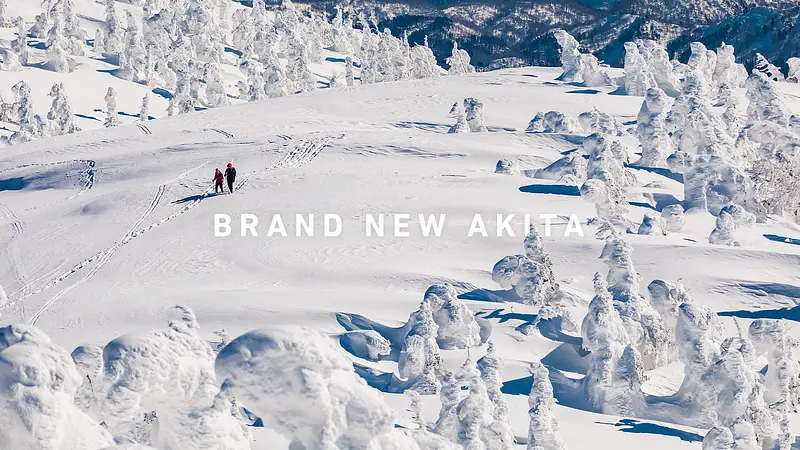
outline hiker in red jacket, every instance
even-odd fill
[[[220,193],[218,192],[224,193],[223,178],[224,180],[223,173],[217,168],[215,171],[214,179],[215,185],[215,193]]]

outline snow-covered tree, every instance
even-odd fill
[[[774,448],[773,424],[764,399],[764,381],[755,367],[755,351],[752,344],[748,340],[738,337],[725,339],[722,345],[720,357],[703,375],[700,380],[702,387],[697,393],[696,403],[703,403],[703,408],[709,412],[714,425],[728,427],[731,431],[735,442],[734,448]],[[761,445],[755,443],[760,441]]]
[[[792,57],[787,60],[788,71],[786,81],[796,83],[800,83],[800,58],[796,57]]]
[[[637,230],[637,234],[644,235],[649,235],[662,236],[665,234],[662,229],[660,222],[660,218],[654,214],[649,212],[645,212],[642,221]]]
[[[441,408],[440,413],[434,428],[435,433],[443,437],[452,442],[458,443],[459,435],[460,423],[458,415],[458,407],[464,397],[465,392],[461,390],[461,385],[454,373],[447,371],[443,377],[442,382],[442,388],[440,392]]]
[[[75,9],[73,0],[63,0],[63,13],[64,33],[67,46],[64,48],[71,54],[77,56],[84,56],[84,44],[88,38],[88,34],[81,28]]]
[[[778,67],[772,64],[760,53],[756,53],[756,59],[755,64],[753,68],[753,73],[758,72],[762,73],[769,79],[776,82],[784,81],[784,76]]]
[[[412,382],[411,389],[416,390],[424,394],[434,394],[438,392],[441,386],[435,378],[432,384],[427,384],[425,374],[427,372],[437,374],[442,371],[442,362],[437,341],[439,328],[433,317],[433,305],[429,299],[425,299],[420,305],[419,310],[412,314],[409,320],[411,327],[401,350],[398,362],[398,370],[401,377]]]
[[[435,56],[432,51],[428,46],[427,36],[424,41],[423,45],[417,45],[412,48],[410,57],[411,61],[412,71],[411,75],[418,79],[440,77],[442,69],[439,67]]]
[[[149,93],[143,97],[139,115],[139,120],[143,122],[150,120],[149,111]]]
[[[580,44],[575,38],[564,30],[558,29],[552,32],[560,47],[560,57],[562,69],[562,74],[556,79],[567,82],[581,82],[584,80],[581,77],[583,70],[583,66],[581,61],[579,48]]]
[[[446,62],[450,68],[449,67],[448,74],[451,75],[461,75],[475,72],[475,68],[470,63],[471,59],[466,50],[459,48],[457,42],[454,42],[451,56],[447,58]]]
[[[599,111],[596,107],[592,110],[581,113],[578,117],[578,122],[582,129],[589,133],[601,133],[613,136],[621,136],[627,134],[624,127],[619,120],[609,114]]]
[[[743,87],[746,77],[746,69],[735,61],[735,50],[733,46],[722,43],[716,53],[717,57],[713,77],[713,81],[716,86],[716,94],[718,98],[718,103],[723,105],[727,104],[729,97],[729,90],[735,88]]]
[[[528,402],[530,419],[527,450],[565,450],[566,446],[557,434],[559,426],[558,421],[553,411],[555,402],[553,395],[553,388],[549,378],[549,370],[539,362],[532,362],[529,368],[533,381]]]
[[[675,204],[663,208],[661,212],[661,217],[663,228],[666,233],[679,233],[683,231],[683,227],[685,222],[683,205]]]
[[[9,141],[12,144],[24,143],[40,137],[42,132],[39,127],[39,121],[35,113],[30,87],[25,81],[20,81],[12,87],[12,92],[15,97],[15,101],[14,105],[19,126],[19,129],[10,136]]]
[[[355,79],[353,71],[353,60],[349,55],[345,59],[345,82],[346,86],[351,87],[355,85]]]
[[[461,400],[456,409],[459,422],[458,442],[466,449],[483,450],[487,449],[484,439],[485,430],[489,428],[494,421],[493,414],[493,404],[489,399],[486,386],[472,360],[468,358],[463,364],[460,377],[468,389],[466,396]]]
[[[74,123],[73,115],[65,94],[63,83],[55,83],[52,87],[48,95],[53,98],[50,111],[48,113],[47,117],[51,126],[51,134],[56,135],[62,135],[76,132],[81,130]]]
[[[653,368],[661,366],[669,362],[670,335],[660,315],[640,293],[639,276],[634,267],[632,257],[633,248],[628,241],[624,239],[622,235],[612,230],[606,241],[601,256],[605,261],[609,268],[607,280],[614,304],[626,328],[630,341],[642,355],[646,368]]]
[[[594,277],[595,296],[589,304],[587,313],[582,322],[581,331],[583,349],[591,353],[588,369],[583,381],[583,388],[591,404],[602,412],[606,406],[606,395],[612,390],[615,364],[629,342],[628,333],[622,319],[614,306],[612,297],[605,280],[598,272]]]
[[[19,325],[0,328],[0,384],[5,387],[0,393],[0,413],[3,419],[3,426],[0,430],[0,440],[7,448],[55,449],[102,448],[113,444],[113,438],[105,429],[74,404],[74,398],[83,380],[68,352],[53,343],[47,335],[35,327]]]
[[[665,123],[671,100],[661,88],[653,87],[646,91],[643,103],[637,117],[637,134],[641,147],[642,158],[634,164],[638,166],[662,168],[666,167],[666,157],[673,153],[672,142],[667,131]]]
[[[792,355],[792,349],[797,346],[797,342],[789,336],[787,323],[783,320],[760,319],[752,322],[748,333],[758,355],[767,354],[767,370],[764,380],[766,390],[763,397],[767,403],[774,406],[773,417],[779,428],[778,442],[780,450],[785,450],[791,448],[794,439],[789,428],[789,413],[797,411],[800,401],[800,366],[794,359]]]
[[[474,98],[466,98],[463,102],[464,104],[465,118],[469,126],[470,132],[486,132],[487,129],[484,123],[483,112],[483,108],[484,104],[480,101]]]
[[[118,21],[116,10],[116,0],[105,0],[106,16],[104,29],[103,48],[104,52],[112,54],[120,54],[123,50],[122,31]]]
[[[19,63],[23,66],[27,66],[29,62],[29,57],[27,36],[27,32],[24,28],[24,22],[20,16],[17,21],[18,27],[17,36],[16,40],[12,44],[12,48],[17,52]]]
[[[481,344],[480,327],[476,321],[474,315],[463,301],[459,299],[454,295],[448,295],[440,309],[434,312],[434,319],[439,328],[437,341],[441,349],[461,349],[475,347]]]
[[[405,390],[405,395],[409,397],[410,401],[410,406],[409,408],[412,414],[412,419],[418,429],[423,430],[427,429],[427,422],[426,422],[422,412],[422,400],[421,396],[417,391],[411,390]]]
[[[655,81],[647,66],[647,62],[640,52],[638,46],[633,42],[626,42],[624,45],[625,49],[624,68],[624,85],[626,94],[632,96],[644,96],[648,88],[656,86]]]
[[[680,281],[658,280],[653,280],[647,287],[653,307],[657,310],[669,330],[674,331],[677,323],[678,309],[681,304],[691,302],[691,300],[686,289]]]
[[[680,81],[674,72],[673,64],[663,46],[652,40],[642,40],[637,42],[638,49],[645,61],[648,72],[655,82],[654,86],[659,88],[671,95],[677,95],[680,90]]]
[[[641,356],[636,348],[630,344],[625,347],[620,358],[616,363],[612,377],[612,385],[610,391],[606,393],[605,398],[606,405],[604,411],[608,413],[625,416],[640,417],[646,413],[646,404],[641,385],[646,379]]]
[[[39,39],[46,39],[48,30],[50,29],[49,25],[49,21],[47,12],[43,12],[42,14],[36,15],[34,20],[34,24],[29,30],[29,34],[33,37]]]
[[[622,162],[615,154],[608,139],[603,135],[596,133],[584,139],[583,145],[584,153],[589,155],[587,175],[588,179],[580,188],[581,197],[595,205],[598,217],[626,229],[630,224],[625,217],[627,211],[628,203],[624,196],[624,186],[630,184]]]
[[[96,417],[98,406],[104,392],[102,384],[103,380],[103,347],[96,345],[78,346],[70,355],[83,381],[75,395],[75,405],[84,412]]]
[[[60,9],[56,8],[52,16],[53,24],[48,33],[46,42],[47,46],[46,55],[48,59],[48,67],[52,70],[58,72],[71,72],[75,66],[75,62],[69,57],[65,49],[69,44],[64,37],[64,31]]]
[[[755,223],[756,217],[737,204],[731,204],[722,209],[716,219],[716,226],[709,236],[709,242],[712,244],[734,246],[739,245],[735,240],[735,230],[738,228],[749,228]]]
[[[451,108],[449,116],[457,121],[451,127],[448,131],[449,134],[464,133],[470,132],[470,127],[466,119],[466,114],[462,102],[456,102]]]
[[[508,423],[508,407],[501,391],[504,362],[497,354],[493,342],[489,340],[485,356],[478,360],[477,365],[486,387],[489,398],[493,405],[492,411],[494,420],[490,426],[484,430],[484,439],[488,450],[510,450],[514,442],[514,435]]]
[[[223,81],[218,63],[212,62],[206,64],[204,71],[206,104],[212,108],[226,105],[230,103],[228,99],[224,81]]]
[[[105,96],[106,106],[106,119],[104,123],[105,127],[111,127],[119,125],[119,121],[117,109],[116,96],[116,91],[111,87],[109,87]]]
[[[712,423],[714,405],[697,400],[704,387],[701,379],[708,369],[719,359],[721,346],[722,326],[716,314],[704,307],[689,302],[679,305],[676,329],[676,344],[678,352],[679,361],[684,364],[684,378],[676,397],[686,404],[688,414],[695,418],[701,423]]]

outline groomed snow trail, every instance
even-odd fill
[[[153,212],[160,202],[166,189],[166,185],[178,181],[192,172],[201,168],[210,161],[205,162],[160,185],[149,206],[135,222],[123,238],[110,247],[77,264],[70,270],[41,288],[20,297],[12,304],[17,304],[30,297],[59,284],[91,262],[97,261],[90,271],[73,284],[56,293],[53,297],[42,305],[37,312],[32,315],[27,323],[34,326],[42,315],[46,312],[65,295],[90,279],[110,260],[119,248],[128,243],[134,238],[139,236],[184,214],[212,194],[213,187],[208,187],[196,198],[178,210],[154,223],[143,228],[139,228],[146,218]],[[295,168],[300,167],[317,157],[324,148],[328,146],[333,139],[342,139],[344,134],[334,137],[328,136],[306,140],[301,140],[289,148],[282,158],[277,162],[260,170],[250,172],[243,177],[236,186],[237,192],[252,176],[286,168]]]

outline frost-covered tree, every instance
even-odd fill
[[[286,75],[293,85],[293,91],[306,92],[316,89],[316,82],[314,74],[310,70],[309,65],[311,61],[311,54],[308,45],[302,41],[301,37],[294,34],[289,37],[289,42],[286,54],[287,58],[287,71]]]
[[[33,37],[39,39],[46,39],[48,30],[50,29],[49,24],[49,20],[47,11],[35,16],[35,17],[33,26],[29,29],[29,34]]]
[[[405,395],[409,397],[410,401],[409,409],[412,414],[412,421],[414,422],[418,429],[423,430],[427,429],[427,422],[426,422],[422,412],[422,400],[421,395],[417,392],[413,390],[405,390]]]
[[[738,246],[738,242],[735,239],[735,230],[738,228],[749,228],[755,223],[756,217],[739,205],[731,204],[722,209],[716,219],[716,226],[709,236],[709,242],[712,244],[734,246]]]
[[[484,439],[485,430],[489,428],[494,421],[493,414],[493,405],[488,396],[486,386],[472,360],[468,358],[462,366],[460,377],[462,381],[468,388],[467,395],[459,402],[456,412],[459,420],[458,441],[465,449],[485,450],[487,448]]]
[[[50,111],[48,113],[47,118],[51,126],[51,134],[56,135],[60,135],[78,132],[80,129],[74,123],[73,115],[65,94],[63,83],[55,83],[52,87],[48,95],[53,98]]]
[[[123,50],[122,31],[118,21],[116,10],[116,0],[105,0],[106,15],[103,42],[104,46],[103,48],[104,52],[112,54],[120,54]]]
[[[62,348],[52,343],[48,336],[34,326],[14,325],[0,328],[0,384],[5,387],[0,392],[0,412],[3,422],[0,432],[0,440],[6,448],[57,449],[101,448],[114,444],[113,438],[102,426],[74,404],[74,398],[83,381],[69,353]]]
[[[52,17],[53,25],[48,32],[46,44],[47,44],[46,56],[48,60],[47,64],[50,69],[57,72],[71,72],[75,66],[75,62],[69,57],[65,49],[69,44],[65,39],[62,19],[60,11],[57,7]]]
[[[656,85],[655,81],[647,66],[647,62],[640,52],[638,46],[633,42],[626,42],[624,45],[625,49],[624,68],[624,85],[626,94],[633,96],[645,96],[647,89]]]
[[[746,77],[746,69],[735,61],[735,51],[734,47],[723,42],[716,52],[717,57],[713,75],[713,82],[716,87],[716,93],[718,100],[718,104],[726,105],[730,98],[730,89],[743,87]]]
[[[150,120],[149,111],[149,93],[143,97],[139,115],[139,120],[143,122]]]
[[[647,287],[653,307],[657,310],[668,328],[673,334],[677,323],[678,313],[678,309],[681,304],[692,302],[686,289],[680,281],[658,280],[653,280]]]
[[[708,369],[719,359],[721,347],[722,326],[716,314],[704,307],[690,303],[684,303],[679,306],[678,311],[676,330],[676,344],[679,361],[684,364],[684,377],[681,385],[676,395],[676,399],[684,403],[689,414],[701,423],[713,422],[712,418],[714,405],[698,401],[700,394],[703,389],[702,378]]]
[[[580,188],[581,197],[587,201],[595,204],[598,218],[606,220],[615,225],[627,229],[630,225],[625,215],[628,209],[628,203],[624,195],[624,188],[629,182],[623,164],[615,154],[608,139],[603,135],[596,133],[585,138],[583,145],[584,152],[589,155],[587,174],[588,178]]]
[[[592,133],[601,133],[616,136],[621,136],[627,134],[624,127],[619,120],[609,114],[599,111],[596,107],[592,110],[581,113],[578,117],[578,123],[585,132]]]
[[[426,37],[423,44],[414,46],[411,50],[411,68],[413,77],[419,79],[440,77],[442,69],[438,65],[435,55],[428,45],[427,37]]]
[[[758,72],[762,73],[769,79],[776,82],[784,81],[784,76],[778,67],[772,64],[760,53],[756,53],[756,60],[753,69],[753,73]]]
[[[438,326],[438,337],[437,341],[441,349],[461,349],[475,347],[481,344],[480,327],[476,320],[474,315],[463,301],[459,299],[453,293],[446,296],[440,309],[434,311],[434,320]]]
[[[590,359],[587,372],[582,382],[584,391],[590,403],[601,412],[606,406],[606,396],[612,390],[615,364],[629,343],[628,332],[619,314],[614,306],[612,297],[605,280],[598,272],[594,277],[595,296],[589,304],[587,313],[583,320],[581,328],[582,343],[584,350],[590,352]]]
[[[75,9],[73,0],[62,0],[63,4],[63,13],[64,33],[67,46],[64,48],[71,54],[77,56],[84,56],[84,44],[88,38],[88,34],[81,28]]]
[[[638,166],[662,168],[666,167],[666,157],[673,153],[673,145],[666,128],[666,117],[672,101],[661,88],[655,87],[647,89],[642,106],[637,117],[637,126],[636,133],[640,143],[642,156],[639,161],[634,164]]]
[[[440,392],[441,408],[440,413],[434,428],[435,433],[443,437],[452,442],[458,442],[458,436],[460,424],[457,412],[457,408],[464,396],[464,391],[462,391],[460,382],[456,377],[454,373],[447,371],[442,379],[442,388]]]
[[[467,98],[463,100],[466,121],[469,126],[470,132],[486,132],[487,129],[484,123],[483,110],[484,103],[474,98]]]
[[[345,59],[345,82],[346,86],[351,87],[355,85],[355,79],[353,71],[353,61],[352,57],[348,56]]]
[[[39,121],[36,115],[29,85],[24,81],[20,81],[12,87],[12,92],[15,97],[15,103],[16,115],[19,125],[19,129],[10,136],[9,141],[12,144],[28,142],[41,136],[42,132],[39,127]]]
[[[20,16],[17,20],[18,28],[16,40],[12,44],[12,48],[17,52],[19,63],[23,66],[27,66],[29,62],[29,53],[28,49],[27,30],[24,29],[24,21]]]
[[[501,391],[504,362],[497,354],[493,342],[489,341],[487,347],[486,354],[476,363],[485,384],[489,399],[493,404],[492,412],[494,420],[491,425],[484,430],[484,439],[488,450],[510,450],[514,442],[514,435],[508,423],[508,406]]]
[[[782,320],[772,320],[760,319],[752,322],[748,333],[758,355],[767,354],[767,370],[764,377],[765,387],[764,399],[769,405],[774,405],[773,418],[779,427],[778,443],[781,450],[785,450],[791,448],[794,439],[789,428],[789,413],[797,411],[800,401],[800,366],[794,359],[792,355],[792,349],[797,346],[797,342],[789,336],[787,322]]]
[[[728,427],[731,431],[735,442],[734,448],[774,448],[773,424],[764,399],[764,382],[754,365],[755,353],[752,343],[743,338],[733,337],[725,340],[722,345],[720,357],[701,377],[702,388],[697,394],[696,403],[702,403],[704,408],[710,413],[708,418],[714,425]],[[760,441],[761,445],[755,443]]]
[[[196,80],[190,72],[181,70],[177,72],[177,81],[174,98],[179,114],[185,114],[194,111],[197,98],[197,92],[193,87],[195,84]]]
[[[786,63],[788,67],[788,71],[786,81],[796,83],[800,83],[800,58],[796,57],[793,57],[788,59]]]
[[[93,416],[96,416],[98,406],[104,392],[102,383],[103,381],[103,347],[96,345],[78,346],[71,354],[72,359],[77,369],[83,380],[75,395],[75,405],[83,411]]]
[[[641,356],[636,348],[630,344],[625,347],[620,358],[616,363],[612,377],[612,385],[610,391],[606,393],[605,399],[606,405],[604,411],[610,413],[618,415],[640,417],[646,413],[646,404],[644,395],[642,391],[642,384],[646,379]]]
[[[106,106],[106,119],[104,123],[105,127],[111,127],[119,125],[120,122],[118,116],[116,98],[116,91],[111,87],[109,87],[105,96]]]
[[[605,261],[609,268],[607,280],[614,304],[626,328],[630,341],[642,355],[646,368],[652,368],[662,366],[669,362],[670,334],[660,315],[650,303],[640,295],[639,276],[634,267],[632,258],[633,246],[618,233],[612,230],[606,241],[601,256]]]
[[[684,212],[683,206],[676,204],[663,208],[661,212],[661,217],[663,228],[666,233],[679,233],[683,231],[683,227],[685,223]]]
[[[553,411],[555,402],[553,395],[553,388],[549,378],[549,370],[539,362],[532,362],[529,368],[533,381],[528,402],[530,419],[527,450],[565,450],[566,446],[557,434],[559,426],[558,421]]]
[[[654,214],[649,212],[645,212],[642,221],[637,230],[637,234],[644,235],[651,235],[662,236],[665,234],[661,227],[660,218]]]
[[[228,99],[224,81],[223,81],[218,63],[211,62],[206,64],[204,71],[205,75],[205,90],[206,104],[212,108],[226,105],[230,103]]]
[[[580,44],[572,35],[561,29],[558,29],[552,32],[560,47],[560,57],[562,69],[562,74],[556,79],[567,82],[581,82],[584,80],[581,77],[583,70],[583,65],[580,56],[579,48]]]
[[[425,299],[420,305],[419,310],[412,314],[409,320],[411,327],[401,350],[398,362],[398,370],[401,377],[411,382],[411,389],[416,390],[424,394],[436,394],[442,385],[434,378],[431,384],[427,382],[426,373],[439,374],[442,369],[442,361],[437,340],[439,328],[433,317],[433,305],[429,299]]]
[[[798,179],[796,175],[800,169],[800,155],[795,150],[800,144],[800,137],[792,127],[790,113],[783,100],[783,96],[774,83],[761,73],[754,72],[747,80],[747,96],[749,103],[747,110],[747,124],[741,132],[736,145],[752,164],[749,172],[755,186],[755,195],[759,210],[759,220],[764,220],[766,214],[787,214],[796,221],[800,221],[800,196]],[[752,212],[752,208],[746,208]]]
[[[449,116],[456,120],[455,124],[448,130],[448,134],[465,133],[470,132],[470,127],[466,119],[466,114],[462,102],[456,102],[451,108]]]
[[[449,66],[448,75],[462,75],[475,72],[475,68],[470,64],[471,60],[470,56],[465,49],[459,49],[457,42],[454,42],[451,56],[447,58],[446,62]]]
[[[680,90],[680,81],[674,72],[673,64],[663,46],[652,40],[642,40],[637,42],[638,49],[645,61],[648,72],[655,82],[653,87],[657,87],[672,95],[677,95]]]

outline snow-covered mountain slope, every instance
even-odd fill
[[[302,326],[334,335],[344,332],[336,313],[357,314],[386,325],[401,325],[432,283],[447,282],[477,299],[497,298],[480,290],[498,291],[491,277],[492,265],[505,255],[520,253],[526,212],[544,229],[538,214],[579,215],[586,236],[564,236],[566,221],[555,219],[551,236],[544,238],[560,285],[583,300],[573,307],[573,317],[582,318],[592,294],[592,274],[606,270],[599,257],[603,243],[593,237],[597,227],[585,224],[595,210],[565,185],[519,176],[493,174],[498,158],[518,160],[523,169],[541,168],[577,147],[578,135],[525,133],[524,128],[535,111],[557,109],[571,116],[596,108],[629,123],[639,109],[642,98],[608,95],[609,89],[587,90],[554,81],[560,69],[526,68],[479,74],[328,90],[149,121],[144,129],[131,124],[5,148],[0,156],[3,258],[0,262],[0,277],[10,299],[0,313],[2,323],[29,323],[41,328],[67,350],[86,343],[104,344],[119,335],[161,328],[175,303],[193,307],[205,338],[213,339],[212,331],[224,329],[233,337],[257,327]],[[771,221],[737,233],[741,247],[711,246],[706,239],[715,222],[709,214],[688,215],[685,232],[664,237],[630,235],[636,268],[645,284],[656,278],[681,280],[699,305],[742,315],[796,306],[797,298],[800,230],[786,223]],[[506,361],[503,378],[514,434],[523,442],[527,427],[528,363],[541,360],[569,375],[582,370],[563,343],[535,333],[527,338],[514,329],[537,314],[535,307],[469,299],[468,306],[490,322],[497,351]],[[556,412],[567,448],[609,448],[698,449],[705,431],[671,423],[597,415],[561,398]],[[648,191],[663,200],[682,198],[682,184],[658,174],[635,169],[638,182],[627,193],[634,205],[629,217],[636,223],[651,208],[641,194]],[[449,106],[468,96],[484,101],[487,133],[447,135]],[[410,237],[365,236],[366,214],[386,214],[387,227],[401,213],[411,214]],[[516,237],[467,237],[474,213],[485,217],[492,236],[497,214],[517,214],[511,222]],[[681,381],[681,366],[673,364],[650,373],[644,390],[657,396],[673,393]],[[231,161],[239,171],[236,193],[214,196],[211,185],[213,169]],[[417,214],[448,214],[442,237],[424,237],[419,228]],[[315,214],[316,236],[295,237],[296,214]],[[238,237],[239,214],[258,214],[258,237]],[[214,214],[231,214],[236,236],[214,237]],[[255,448],[283,448],[287,443],[270,432],[257,429]],[[400,425],[411,426],[406,397],[387,393],[384,397],[400,413]],[[324,238],[321,220],[326,213],[342,217],[342,234]],[[98,97],[89,82],[76,86],[65,80],[72,97]],[[289,236],[266,236],[276,213],[283,217]],[[372,362],[356,359],[357,364],[387,373],[398,370],[393,361]],[[443,353],[447,367],[457,368],[467,352],[454,349]],[[436,396],[422,399],[428,422],[434,421],[439,408]],[[792,110],[800,110],[797,86],[784,84]],[[120,96],[139,97],[137,85],[120,85]],[[724,318],[728,336],[737,333],[732,319]],[[483,355],[483,347],[470,350],[473,359]]]
[[[690,41],[701,41],[710,48],[717,48],[721,41],[735,44],[739,61],[751,67],[757,51],[780,64],[796,54],[792,27],[797,15],[795,1],[734,0],[728,1],[586,1],[560,0],[550,1],[497,2],[359,2],[356,8],[379,19],[381,28],[388,27],[397,35],[408,32],[412,42],[421,42],[425,35],[442,63],[455,39],[471,53],[477,66],[485,68],[514,67],[521,65],[558,65],[558,49],[552,37],[547,32],[555,28],[562,28],[579,38],[584,47],[610,65],[621,67],[624,55],[624,42],[636,39],[652,39],[668,46],[672,56],[688,54]],[[327,2],[308,1],[322,9],[331,7]]]

